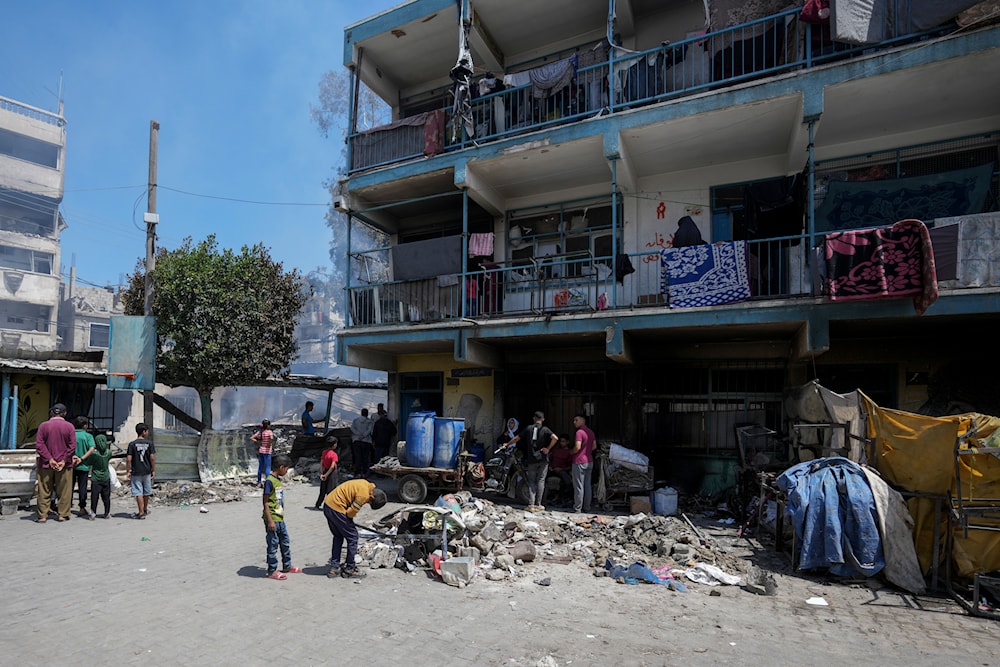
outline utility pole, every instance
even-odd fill
[[[146,223],[146,250],[144,292],[144,316],[153,316],[153,307],[154,285],[152,275],[155,268],[156,233],[156,225],[158,221],[157,209],[157,159],[159,122],[153,119],[150,124],[149,156],[147,198],[147,213],[143,216]],[[143,420],[149,428],[149,440],[153,440],[153,389],[143,391]]]

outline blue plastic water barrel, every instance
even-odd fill
[[[464,428],[464,418],[450,418],[436,417],[434,421],[434,442],[433,463],[434,467],[445,468],[454,468],[457,463],[458,450],[461,433]]]
[[[406,425],[406,451],[407,465],[415,467],[427,467],[431,465],[434,454],[434,424],[435,412],[414,412],[409,415]]]
[[[470,454],[470,461],[475,462],[485,462],[485,446],[482,444],[473,444],[467,447],[468,451]]]

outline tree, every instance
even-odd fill
[[[284,374],[297,353],[293,335],[296,317],[309,296],[309,291],[297,270],[285,271],[281,263],[273,261],[264,245],[244,246],[238,255],[230,249],[219,251],[215,236],[211,234],[206,240],[195,244],[189,236],[176,251],[159,250],[153,275],[155,287],[153,305],[158,337],[157,380],[171,386],[190,386],[199,393],[203,423],[208,430],[212,427],[211,393],[215,387],[249,385],[271,376]],[[126,315],[142,315],[144,302],[144,270],[140,262],[123,296]]]

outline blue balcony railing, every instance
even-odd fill
[[[784,72],[811,67],[916,40],[941,29],[913,30],[907,2],[892,0],[870,28],[879,41],[857,45],[832,41],[828,25],[815,25],[798,20],[800,10],[796,8],[761,19],[638,52],[614,48],[596,63],[588,50],[577,54],[581,61],[571,84],[545,97],[535,97],[531,84],[516,85],[472,100],[473,137],[456,128],[454,118],[448,121],[440,142],[428,135],[433,126],[406,119],[349,137],[349,169],[352,173],[411,159],[437,151],[453,150],[592,117],[602,113],[613,113]],[[448,94],[441,94],[439,113],[450,114],[451,104]]]
[[[351,327],[377,326],[404,323],[427,323],[446,320],[528,316],[541,316],[668,305],[662,287],[659,251],[628,253],[628,260],[635,271],[628,273],[619,270],[620,258],[592,256],[589,252],[517,261],[463,274],[411,281],[389,281],[353,286],[348,289],[351,306]],[[814,293],[807,235],[747,241],[748,270],[752,299],[784,299],[808,296]]]

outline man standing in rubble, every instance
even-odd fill
[[[38,496],[37,501],[37,523],[45,523],[50,509],[53,490],[57,496],[58,522],[69,521],[72,504],[73,467],[81,460],[76,457],[76,433],[73,425],[65,420],[66,406],[58,402],[50,408],[50,419],[39,426],[36,437]]]
[[[351,422],[352,444],[352,450],[355,473],[361,477],[367,477],[371,463],[373,451],[372,436],[373,422],[369,417],[368,408],[363,408],[359,416]]]
[[[558,443],[558,438],[544,423],[544,412],[536,411],[533,416],[533,422],[506,444],[517,443],[525,469],[529,503],[527,511],[540,511],[544,510],[543,502],[548,465],[548,453]]]
[[[574,513],[591,512],[592,495],[593,451],[596,441],[596,436],[587,424],[587,417],[582,414],[578,414],[572,419],[575,430],[573,454],[572,476],[574,491]]]

